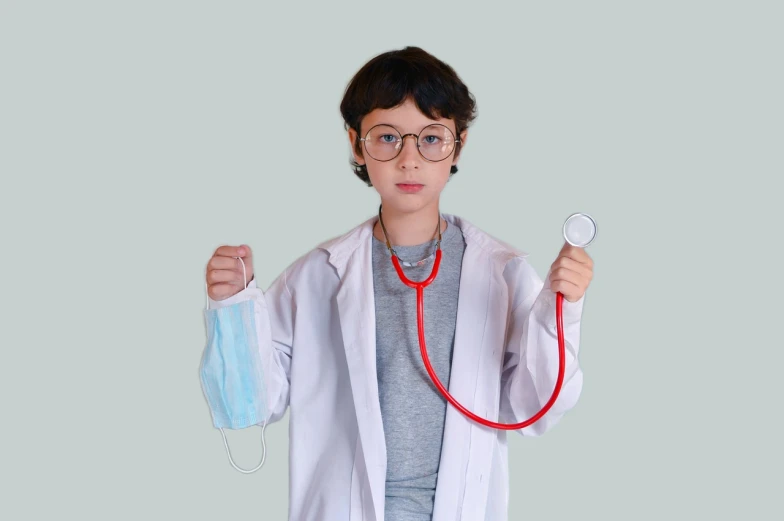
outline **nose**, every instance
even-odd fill
[[[420,155],[417,146],[417,136],[409,134],[402,137],[401,151],[398,157],[398,161],[401,168],[408,169],[415,168],[413,169],[419,168]],[[407,144],[407,139],[405,139],[410,137],[410,144]]]

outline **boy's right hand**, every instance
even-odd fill
[[[217,249],[207,264],[206,277],[208,294],[211,299],[217,301],[226,299],[242,291],[254,275],[252,259],[252,251],[248,245],[239,246],[222,246]],[[245,265],[246,280],[243,281],[243,265],[237,257],[242,258]]]

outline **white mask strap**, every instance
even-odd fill
[[[240,257],[234,257],[236,258],[241,262],[243,270],[243,281],[245,289],[247,289],[247,283],[246,268],[243,259]]]
[[[266,456],[266,446],[264,436],[264,430],[266,426],[266,421],[265,419],[262,429],[262,439],[263,453],[261,461],[258,466],[253,469],[249,470],[243,469],[237,466],[233,460],[230,451],[225,433],[223,428],[220,428],[223,438],[226,449],[230,462],[235,469],[243,473],[252,473],[256,471],[263,466]]]

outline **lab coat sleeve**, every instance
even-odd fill
[[[208,308],[215,309],[230,306],[249,300],[254,300],[255,331],[245,333],[255,335],[262,362],[262,368],[267,401],[267,425],[278,421],[283,417],[289,405],[290,387],[290,373],[292,350],[293,301],[286,282],[287,271],[283,271],[265,292],[258,288],[255,277],[248,284],[247,288],[232,296],[222,300],[214,300],[208,297]],[[239,379],[242,375],[235,375]]]
[[[537,414],[551,398],[558,377],[559,359],[559,349],[556,325],[556,294],[550,289],[549,272],[543,282],[525,258],[517,258],[507,264],[504,275],[511,290],[511,310],[507,323],[506,342],[501,381],[499,418],[501,423],[520,423]],[[565,346],[565,371],[561,391],[549,411],[533,424],[516,431],[524,436],[540,436],[552,428],[577,402],[582,391],[583,375],[578,361],[581,321],[585,295],[581,299],[572,303],[564,299],[562,308]]]

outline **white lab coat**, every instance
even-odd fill
[[[264,367],[270,424],[281,419],[288,406],[290,413],[289,496],[289,521],[384,521],[386,462],[385,439],[378,397],[375,346],[375,314],[371,254],[374,216],[342,236],[326,241],[292,263],[263,293],[252,281],[248,288],[222,302],[209,299],[210,307],[217,308],[248,299],[255,299],[257,332]],[[460,403],[478,415],[509,424],[531,418],[550,398],[557,378],[558,356],[554,296],[546,276],[544,283],[526,260],[526,254],[496,239],[459,217],[444,213],[444,219],[462,229],[466,242],[460,285],[456,332],[449,391]],[[433,521],[506,521],[509,489],[506,431],[491,429],[475,423],[448,404]],[[561,394],[548,413],[535,424],[517,432],[525,436],[538,436],[551,429],[578,400],[584,379],[577,360],[583,299],[573,303],[563,301],[566,368]]]

